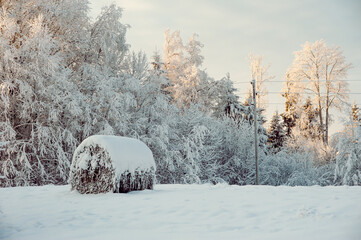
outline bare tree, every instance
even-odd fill
[[[300,83],[300,87],[299,91],[303,93],[310,94],[318,112],[319,123],[321,130],[321,138],[326,146],[328,143],[328,137],[330,117],[329,109],[334,108],[341,109],[348,97],[348,89],[346,79],[347,75],[347,71],[351,68],[351,64],[346,62],[341,50],[337,47],[327,47],[325,42],[322,39],[313,43],[307,42],[303,45],[301,50],[294,53],[295,57],[294,62],[288,70],[287,74],[292,80]]]
[[[249,54],[249,60],[248,58],[249,65],[251,72],[251,77],[256,80],[257,102],[257,107],[260,108],[266,108],[267,104],[267,100],[265,99],[268,94],[268,92],[266,88],[265,87],[265,82],[266,82],[274,78],[274,76],[269,75],[268,71],[270,67],[270,65],[264,66],[262,62],[263,58],[263,56],[256,56],[252,54]]]

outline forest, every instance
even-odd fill
[[[285,104],[282,112],[274,114],[267,128],[265,122],[263,98],[267,92],[263,83],[272,79],[262,61],[262,56],[249,55],[250,76],[256,80],[257,103],[254,107],[251,93],[241,99],[229,74],[220,79],[214,79],[201,67],[204,60],[202,53],[203,45],[195,33],[187,42],[182,39],[179,31],[165,30],[162,55],[158,51],[149,57],[143,52],[134,52],[126,39],[128,24],[122,22],[122,8],[112,5],[104,8],[99,16],[93,21],[89,16],[89,3],[85,0],[23,0],[19,1],[1,0],[0,8],[0,187],[27,186],[53,184],[60,185],[67,184],[74,149],[86,138],[92,135],[114,135],[135,138],[144,142],[152,150],[157,169],[156,174],[157,183],[163,184],[222,183],[241,185],[255,184],[255,145],[258,146],[259,168],[259,184],[266,185],[308,186],[313,185],[361,185],[361,112],[358,106],[348,102],[347,72],[352,66],[344,57],[339,47],[329,47],[324,40],[304,43],[294,54],[294,60],[285,74],[285,84],[282,91]],[[340,132],[330,136],[331,109],[338,109],[347,112],[349,120]],[[258,141],[254,138],[254,120],[256,116],[258,125],[256,129]]]

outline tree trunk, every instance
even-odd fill
[[[325,137],[324,141],[325,145],[328,145],[328,138],[329,122],[329,86],[327,86],[327,93],[326,100],[325,119],[326,117],[325,122]]]
[[[323,119],[322,115],[321,104],[319,100],[318,112],[320,121],[321,133],[321,137],[324,144],[325,142],[325,136],[324,131],[325,133],[324,128]]]
[[[321,137],[324,144],[325,144],[325,130],[322,113],[321,95],[320,91],[320,87],[319,80],[318,81],[318,85],[316,86],[318,98],[318,112],[320,121],[321,133]]]

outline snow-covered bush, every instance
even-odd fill
[[[70,177],[69,181],[72,188],[83,194],[86,193],[100,193],[111,192],[124,193],[136,190],[152,189],[155,179],[155,165],[152,153],[148,147],[142,142],[138,140],[124,137],[95,135],[84,140],[74,152],[73,161],[71,166]]]
[[[306,151],[300,152],[288,152],[284,150],[274,154],[269,155],[261,162],[260,169],[260,178],[261,184],[277,186],[279,185],[302,186],[320,185],[324,186],[332,184],[333,163],[330,163],[318,166],[314,164],[314,160],[312,158],[312,152],[311,154]]]
[[[270,155],[261,162],[260,167],[260,180],[261,184],[266,185],[271,185],[276,186],[281,185],[285,185],[290,177],[298,167],[294,161],[294,158],[291,158],[286,152],[282,151],[275,154]]]
[[[339,143],[336,147],[337,151],[336,158],[336,166],[334,174],[334,181],[336,185],[361,185],[361,126],[353,126],[349,130],[344,132],[340,137]]]
[[[313,139],[303,136],[303,133],[298,128],[294,128],[292,131],[291,137],[287,138],[285,142],[285,149],[290,153],[300,153],[307,154],[308,159],[312,160],[314,165],[317,166],[327,164],[333,161],[334,150],[331,146],[323,144],[322,139]]]
[[[254,134],[253,128],[245,121],[236,122],[231,118],[226,116],[221,119],[210,119],[208,126],[207,124],[208,131],[205,137],[201,154],[200,169],[200,177],[202,182],[212,182],[210,183],[226,182],[230,184],[244,185],[249,184],[254,184],[255,180],[254,142],[253,134]],[[261,160],[265,156],[264,148],[260,148],[259,156]]]

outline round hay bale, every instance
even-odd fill
[[[145,144],[139,140],[124,137],[112,136],[94,135],[84,140],[77,148],[74,153],[70,173],[69,183],[72,189],[84,194],[92,193],[92,194],[109,192],[124,193],[135,190],[153,189],[155,178],[155,164],[151,150]]]

